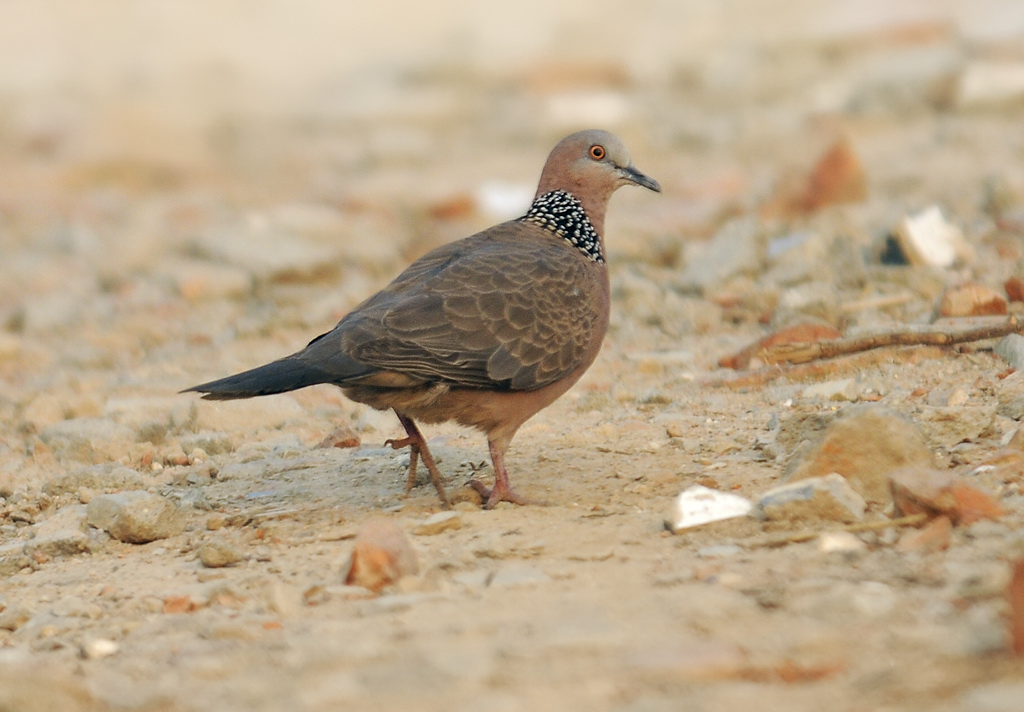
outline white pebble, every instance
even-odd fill
[[[748,515],[753,505],[747,500],[740,496],[712,489],[699,485],[694,485],[681,492],[676,498],[669,522],[672,532],[713,522]]]
[[[119,652],[119,644],[112,640],[104,638],[95,638],[85,641],[81,646],[81,656],[86,659],[97,659],[111,656]]]

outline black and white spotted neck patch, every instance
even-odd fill
[[[555,189],[536,198],[526,215],[522,219],[539,225],[553,232],[565,240],[593,262],[605,263],[598,234],[588,218],[579,200],[565,191]]]

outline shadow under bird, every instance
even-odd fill
[[[492,487],[473,481],[489,509],[502,501],[525,504],[531,501],[512,490],[505,464],[506,449],[522,424],[567,391],[595,361],[609,322],[610,291],[603,238],[606,209],[612,193],[627,183],[660,192],[658,182],[637,170],[619,139],[604,130],[585,130],[559,141],[547,159],[532,206],[522,217],[437,248],[415,261],[386,287],[353,309],[330,331],[315,338],[301,351],[257,368],[189,388],[213,400],[238,399],[285,392],[321,383],[338,385],[347,397],[381,410],[393,409],[408,437],[387,442],[392,448],[410,447],[408,490],[414,484],[418,459],[422,459],[444,504],[450,504],[443,480],[416,422],[436,423],[451,421],[481,430],[487,435],[495,481]]]

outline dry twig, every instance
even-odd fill
[[[893,330],[850,338],[777,344],[761,351],[758,358],[769,366],[734,376],[704,378],[704,383],[713,386],[725,385],[735,390],[762,386],[781,378],[800,381],[833,376],[844,372],[857,371],[878,363],[890,362],[915,363],[925,359],[941,357],[947,348],[953,345],[998,338],[1011,334],[1024,332],[1024,323],[1015,316],[993,323],[989,320],[969,327],[945,328],[935,325],[919,326],[905,325]]]
[[[881,363],[917,363],[924,360],[941,357],[946,351],[941,347],[933,346],[913,346],[881,348],[869,352],[853,354],[826,361],[798,364],[789,364],[770,366],[740,374],[703,379],[703,384],[711,386],[726,386],[734,390],[763,386],[774,381],[784,378],[794,381],[812,380],[835,376],[847,372],[858,372],[867,367]]]
[[[1024,324],[1015,316],[997,323],[956,329],[944,329],[931,325],[921,328],[909,325],[890,331],[864,335],[859,337],[804,343],[779,344],[763,351],[760,355],[761,360],[768,364],[787,363],[804,363],[815,360],[826,359],[891,346],[945,346],[997,338],[1024,331]]]

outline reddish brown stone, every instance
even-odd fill
[[[1002,315],[1007,314],[1007,302],[1005,298],[993,289],[982,285],[974,284],[967,284],[948,289],[941,298],[938,310],[939,315],[945,317],[962,317],[969,316]]]
[[[952,522],[948,516],[942,515],[932,520],[922,528],[911,530],[902,536],[897,545],[898,550],[910,552],[914,551],[924,553],[930,553],[944,550],[949,547],[952,539]]]
[[[1024,280],[1022,280],[1016,276],[1012,276],[1004,282],[1004,288],[1010,301],[1013,302],[1024,302]]]
[[[890,475],[892,496],[898,512],[903,515],[924,514],[931,516],[946,515],[955,525],[969,525],[982,519],[997,519],[1006,513],[1001,504],[990,495],[948,472],[922,467],[903,468]]]
[[[354,548],[345,580],[346,584],[360,586],[376,592],[406,576],[418,574],[418,566],[415,553],[407,537],[395,524],[383,519],[370,519],[361,526],[357,534]]]
[[[360,437],[350,426],[343,425],[338,427],[326,436],[317,446],[319,448],[351,448],[358,447],[361,443]]]

